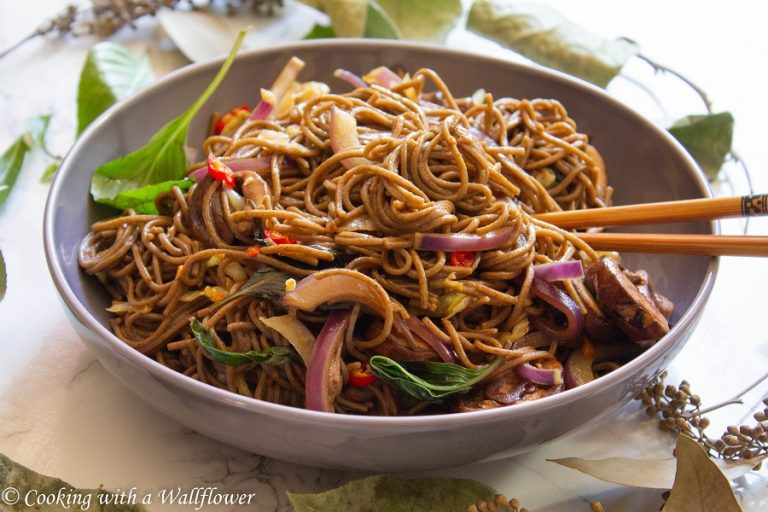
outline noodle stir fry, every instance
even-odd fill
[[[435,72],[426,68],[401,76],[382,66],[362,78],[340,69],[336,74],[354,87],[348,92],[333,94],[325,83],[296,81],[304,63],[294,57],[254,109],[244,105],[214,118],[201,150],[205,157],[188,168],[194,183],[186,192],[177,187],[156,199],[156,216],[127,211],[121,216],[95,223],[81,245],[80,264],[87,273],[97,276],[112,297],[110,328],[122,341],[165,366],[213,386],[266,401],[328,412],[379,415],[429,414],[494,408],[540,398],[586,383],[630,359],[668,332],[672,303],[654,291],[644,271],[630,272],[619,265],[616,255],[598,254],[575,234],[535,219],[538,212],[610,206],[611,194],[602,157],[557,100],[497,98],[480,90],[470,98],[457,98]]]

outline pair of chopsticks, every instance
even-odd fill
[[[695,221],[707,221],[725,218],[768,215],[768,193],[738,197],[712,198],[663,202],[538,214],[535,218],[565,229]],[[741,236],[678,234],[612,233],[578,233],[579,237],[597,250],[614,250],[630,252],[661,253],[682,253],[713,256],[729,255],[768,257],[768,236]]]

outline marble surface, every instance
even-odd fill
[[[8,201],[0,209],[0,245],[8,270],[8,292],[0,307],[0,452],[38,471],[60,477],[76,485],[152,493],[165,489],[215,486],[228,492],[256,493],[248,510],[289,510],[285,491],[305,492],[324,490],[362,475],[300,466],[250,454],[205,438],[152,410],[113,379],[83,346],[67,322],[45,265],[41,234],[43,207],[49,186],[38,181],[46,162],[38,155],[30,159]],[[684,73],[707,90],[717,110],[730,110],[736,117],[735,147],[750,166],[755,191],[768,191],[768,175],[764,157],[766,104],[760,102],[768,73],[762,64],[767,44],[763,36],[768,6],[757,2],[648,1],[628,7],[626,3],[548,1],[574,20],[607,37],[627,36],[641,43],[645,54]],[[589,510],[588,502],[599,498],[608,510],[636,511],[657,510],[661,502],[658,491],[630,489],[603,483],[546,461],[550,458],[573,456],[596,458],[611,456],[668,457],[674,440],[659,431],[634,402],[601,422],[521,456],[429,473],[473,478],[484,481],[536,511]],[[672,383],[686,377],[708,404],[728,398],[762,375],[768,366],[768,337],[762,319],[768,276],[766,261],[754,258],[723,258],[717,283],[704,316],[693,337],[669,369]],[[33,40],[0,61],[0,149],[9,146],[31,116],[52,112],[51,147],[63,154],[73,139],[76,121],[75,100],[79,71],[92,38]],[[629,63],[626,74],[651,84],[663,99],[661,106],[648,98],[631,79],[618,78],[608,90],[658,122],[702,108],[674,80],[656,77],[640,62]],[[5,48],[31,31],[44,18],[61,10],[66,1],[38,0],[34,2],[0,2],[0,48]],[[158,75],[187,62],[151,20],[134,32],[122,32],[117,39],[138,53],[147,52]],[[741,478],[736,485],[746,511],[768,509],[768,469]],[[751,412],[768,391],[766,382],[744,397],[746,402],[713,415],[713,433],[729,423],[750,422]],[[502,54],[498,47],[460,30],[451,35],[448,45]],[[730,165],[716,193],[745,193],[746,183],[737,166]],[[758,219],[749,224],[749,233],[768,235],[768,219]],[[736,234],[745,228],[742,221],[723,222],[723,231]],[[183,510],[191,508],[154,505],[151,510]]]

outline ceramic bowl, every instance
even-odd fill
[[[45,212],[44,239],[49,268],[74,328],[110,373],[157,410],[210,437],[255,453],[308,465],[378,471],[402,471],[447,467],[520,452],[560,437],[615,410],[625,403],[678,353],[691,334],[711,290],[718,260],[684,255],[625,255],[628,267],[648,269],[657,289],[675,302],[674,327],[661,341],[625,366],[589,384],[541,400],[488,411],[423,417],[366,417],[315,412],[268,403],[216,389],[168,369],[122,343],[107,328],[108,297],[96,280],[80,271],[77,261],[78,246],[92,222],[117,213],[94,204],[88,196],[91,172],[102,163],[143,145],[156,130],[186,109],[213,77],[221,61],[189,66],[171,74],[107,111],[83,133],[67,156],[52,185]],[[413,71],[423,67],[434,68],[457,95],[468,95],[480,87],[498,96],[558,98],[604,156],[617,205],[709,196],[707,182],[687,153],[664,131],[593,86],[558,73],[478,55],[412,43],[373,41],[330,40],[290,44],[240,54],[227,78],[196,119],[188,143],[199,146],[204,136],[208,113],[255,101],[260,87],[268,86],[290,56],[296,55],[308,63],[300,78],[325,81],[341,92],[349,87],[331,76],[339,66],[360,74],[381,64]],[[653,228],[663,232],[713,233],[714,224],[680,223]]]

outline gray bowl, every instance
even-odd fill
[[[620,369],[589,384],[541,400],[488,411],[425,417],[366,417],[313,412],[251,399],[211,387],[168,369],[122,343],[107,328],[108,297],[97,281],[78,269],[77,248],[92,222],[117,212],[97,206],[88,198],[91,172],[102,163],[143,145],[164,123],[180,114],[200,94],[220,65],[219,61],[185,67],[108,110],[82,135],[67,156],[52,185],[45,212],[44,237],[48,266],[75,329],[101,362],[117,378],[154,408],[203,434],[235,446],[264,455],[310,465],[378,471],[418,470],[454,466],[495,456],[518,453],[557,438],[620,407],[672,360],[688,339],[711,291],[717,267],[717,259],[679,255],[626,255],[628,266],[648,269],[657,289],[675,301],[674,328],[656,345]],[[331,40],[277,46],[270,49],[243,53],[194,124],[188,141],[192,145],[202,143],[208,112],[225,110],[257,99],[259,87],[268,86],[290,56],[297,55],[308,63],[301,79],[323,80],[339,91],[347,88],[331,74],[338,66],[360,73],[383,64],[412,71],[425,66],[436,70],[456,94],[467,95],[482,87],[498,96],[559,98],[604,156],[617,204],[708,197],[708,184],[689,156],[669,135],[595,87],[559,74],[474,54],[402,42]],[[713,233],[714,224],[680,223],[652,228],[664,232]]]

